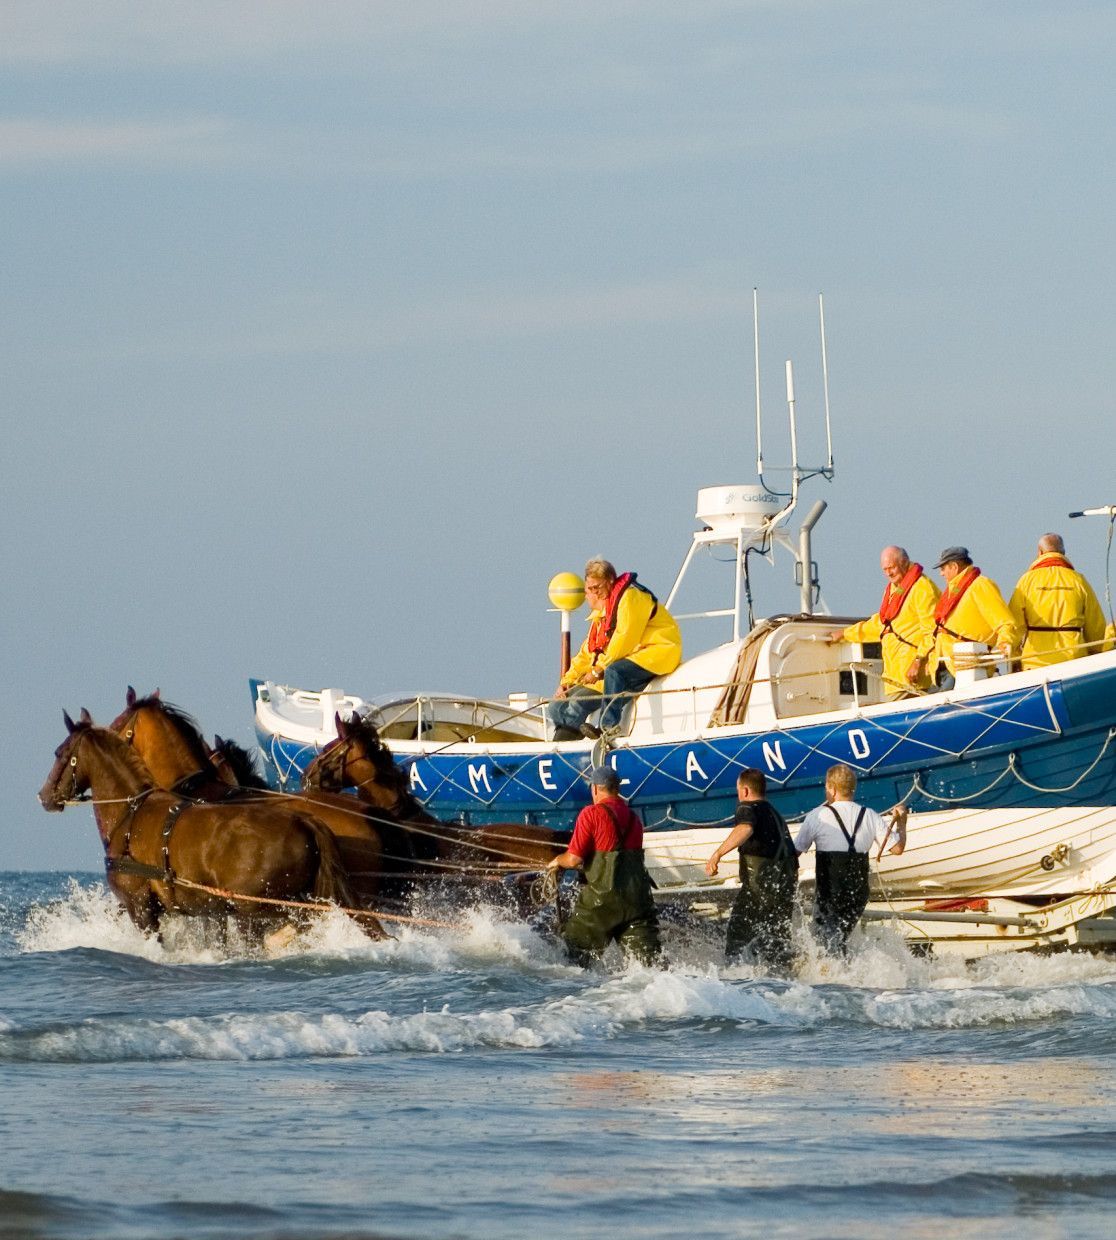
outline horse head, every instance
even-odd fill
[[[213,748],[209,750],[209,761],[223,782],[236,787],[266,789],[267,785],[260,775],[254,758],[248,750],[231,739],[222,738],[215,734]]]
[[[61,812],[66,804],[79,799],[89,788],[88,772],[82,758],[82,742],[94,726],[91,714],[83,708],[76,724],[64,710],[64,718],[68,735],[55,751],[55,761],[38,795],[41,806],[49,812]]]
[[[208,750],[197,724],[185,711],[161,699],[159,690],[145,697],[138,697],[131,685],[127,688],[125,709],[108,726],[137,752],[161,787],[171,787],[188,777],[203,772],[215,775]]]
[[[363,799],[383,810],[394,811],[409,792],[405,775],[396,765],[390,750],[382,741],[373,723],[357,718],[347,722],[337,713],[335,720],[337,739],[328,742],[303,773],[303,789],[340,791],[345,788],[355,788]]]

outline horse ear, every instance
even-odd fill
[[[214,735],[214,750],[221,750],[225,742],[216,732]]]
[[[64,720],[69,734],[71,734],[75,731],[76,725],[67,712],[64,709]]]
[[[151,695],[152,698],[156,700],[160,700],[160,688],[156,687],[154,691]]]
[[[335,727],[337,735],[341,739],[346,739],[348,735],[348,728],[346,723],[339,712],[335,712]]]
[[[126,707],[130,708],[134,706],[137,699],[136,693],[132,685],[128,685],[126,693]]]
[[[84,724],[93,725],[93,719],[89,711],[83,707],[80,713],[80,722]]]

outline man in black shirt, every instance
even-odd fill
[[[792,959],[790,940],[791,918],[797,886],[798,856],[783,816],[766,800],[766,776],[759,770],[745,767],[737,778],[738,803],[733,830],[711,855],[705,866],[708,876],[716,876],[720,859],[735,848],[739,849],[740,889],[729,918],[726,939],[726,962],[732,964],[746,954],[765,966],[786,970]]]

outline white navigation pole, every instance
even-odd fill
[[[585,598],[583,579],[573,572],[560,572],[551,579],[548,588],[548,595],[551,603],[560,613],[561,625],[560,678],[569,670],[571,659],[571,614],[581,606]]]
[[[1110,629],[1116,626],[1116,620],[1113,613],[1111,581],[1111,569],[1110,565],[1114,526],[1116,526],[1116,505],[1108,505],[1099,507],[1071,512],[1067,515],[1070,519],[1091,516],[1103,516],[1109,519],[1106,555],[1105,588],[1105,606],[1109,619]]]

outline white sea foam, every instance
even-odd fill
[[[833,1022],[897,1029],[972,1028],[993,1024],[1018,1025],[1069,1017],[1116,1017],[1116,986],[1080,980],[1041,988],[996,988],[988,985],[929,987],[879,991],[853,986],[748,980],[708,970],[633,968],[612,976],[588,975],[585,987],[560,997],[482,1011],[426,1010],[399,1014],[377,1009],[360,1014],[289,1012],[192,1016],[164,1020],[106,1017],[21,1036],[0,1025],[0,1058],[39,1061],[110,1061],[190,1058],[232,1060],[365,1056],[398,1051],[444,1053],[486,1048],[551,1049],[625,1037],[627,1031],[677,1021],[714,1020],[743,1027],[815,1027]]]
[[[536,1004],[476,1012],[453,1012],[449,1007],[400,1015],[374,1009],[358,1016],[293,1012],[187,1017],[171,1019],[99,1018],[18,1038],[0,1030],[0,1058],[39,1061],[110,1061],[192,1058],[226,1060],[263,1060],[292,1058],[360,1056],[393,1051],[457,1052],[481,1047],[524,1048],[561,1047],[618,1036],[626,1026],[661,1020],[711,1016],[765,1023],[789,1022],[763,994],[743,991],[711,977],[691,977],[653,970],[634,970],[572,995]]]
[[[804,953],[798,975],[791,981],[772,980],[751,966],[716,967],[703,949],[665,969],[628,968],[582,973],[527,927],[489,911],[469,911],[453,931],[405,925],[389,940],[373,942],[350,920],[334,909],[304,928],[279,955],[364,960],[379,970],[434,973],[508,971],[561,983],[573,992],[539,1002],[484,1011],[367,1012],[360,1016],[293,1012],[194,1017],[164,1022],[98,1019],[20,1039],[10,1026],[0,1025],[0,1055],[34,1059],[245,1058],[363,1055],[395,1050],[446,1052],[486,1046],[547,1047],[622,1036],[626,1029],[673,1021],[718,1020],[739,1025],[813,1027],[833,1022],[897,1029],[945,1029],[1026,1024],[1071,1018],[1116,1016],[1116,961],[1088,955],[999,955],[968,964],[957,958],[912,958],[894,932],[878,927],[855,937],[848,959],[834,960],[801,943]],[[244,955],[244,947],[225,953],[193,937],[196,926],[171,927],[164,943],[138,932],[103,886],[72,883],[62,899],[32,910],[17,938],[23,952],[60,951],[83,947],[128,954],[158,963],[219,963]]]
[[[570,969],[559,946],[544,941],[522,922],[510,921],[491,909],[477,908],[464,911],[444,927],[427,928],[421,924],[384,922],[391,939],[371,940],[358,924],[334,907],[304,924],[289,943],[273,948],[251,946],[231,925],[225,939],[220,939],[201,922],[188,918],[166,918],[160,937],[142,932],[132,923],[114,895],[99,883],[84,886],[71,878],[61,898],[31,908],[23,927],[15,931],[14,940],[23,952],[56,952],[85,948],[130,955],[157,963],[219,963],[264,954],[278,959],[305,956],[358,959],[434,969],[479,968],[500,963],[518,965],[528,970]]]
[[[14,936],[19,947],[25,952],[52,952],[89,948],[137,956],[150,960],[166,959],[165,949],[153,938],[145,935],[131,922],[115,897],[101,884],[83,885],[70,878],[65,894],[59,899],[30,908],[25,925]]]

